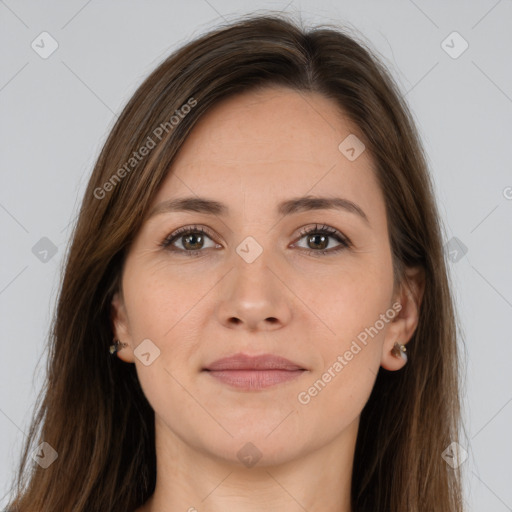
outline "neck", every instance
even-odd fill
[[[185,443],[178,437],[156,416],[155,425],[157,464],[157,480],[154,494],[137,512],[222,512],[229,510],[240,512],[254,512],[264,510],[284,510],[292,512],[351,512],[350,497],[353,460],[359,417],[336,438],[314,447],[304,447],[300,454],[283,461],[279,453],[273,459],[263,463],[264,458],[253,467],[245,467],[237,460],[231,461],[214,454],[197,449]]]

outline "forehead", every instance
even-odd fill
[[[276,202],[303,195],[344,196],[376,215],[382,215],[384,208],[383,199],[374,174],[372,158],[366,150],[351,162],[338,147],[344,139],[352,134],[361,138],[359,130],[344,114],[334,101],[316,93],[297,92],[280,86],[263,90],[247,92],[227,99],[216,105],[197,123],[180,150],[163,185],[156,198],[156,202],[171,197],[189,196],[193,194],[212,197],[235,207],[237,202],[243,197],[244,209],[251,206],[258,209],[273,208]]]

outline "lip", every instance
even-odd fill
[[[302,366],[282,357],[270,354],[265,354],[257,356],[250,356],[242,353],[238,353],[231,356],[219,359],[208,365],[203,369],[210,371],[237,370],[306,370]]]
[[[250,356],[243,354],[235,354],[235,355],[217,360],[203,369],[203,371],[222,383],[240,390],[255,391],[263,389],[293,380],[308,371],[300,365],[282,357],[270,354],[266,354],[258,356]]]

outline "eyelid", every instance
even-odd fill
[[[159,245],[167,249],[176,239],[189,233],[201,233],[206,235],[215,242],[216,236],[211,229],[206,226],[194,225],[187,225],[179,228],[175,230],[164,238],[164,239]],[[192,251],[185,251],[188,252],[194,252]]]
[[[326,224],[320,225],[317,222],[313,225],[306,226],[300,229],[299,234],[299,238],[303,238],[302,237],[312,233],[322,233],[330,235],[338,238],[349,245],[351,245],[351,242],[349,238],[341,232],[335,228]]]
[[[309,254],[319,255],[328,254],[334,254],[344,249],[348,249],[353,247],[352,241],[344,234],[335,228],[325,224],[321,226],[317,223],[314,225],[306,226],[301,229],[298,237],[293,244],[294,245],[307,235],[317,233],[326,235],[329,237],[337,239],[339,245],[333,248],[320,250],[301,248],[302,251],[306,251]]]
[[[293,246],[306,236],[313,233],[325,234],[329,237],[335,238],[339,241],[339,246],[329,249],[317,250],[302,248],[298,248],[302,251],[316,255],[331,254],[335,253],[343,249],[348,249],[353,245],[350,239],[338,230],[326,224],[321,225],[317,224],[302,227],[292,245]],[[167,235],[159,245],[165,249],[169,249],[177,239],[190,233],[200,233],[204,234],[217,244],[216,239],[217,238],[209,227],[201,225],[186,225],[174,230],[171,234]],[[189,255],[193,255],[206,251],[203,249],[188,251],[177,248],[173,248],[175,252],[181,253]]]

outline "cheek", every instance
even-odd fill
[[[329,271],[320,273],[309,272],[293,279],[293,290],[317,320],[318,332],[323,338],[332,342],[330,345],[342,348],[348,339],[355,336],[364,329],[373,325],[390,306],[392,297],[393,280],[391,260],[386,258],[362,261],[354,258],[349,261],[330,267]]]
[[[295,398],[304,423],[310,426],[312,433],[321,431],[326,438],[342,430],[358,417],[367,402],[373,388],[380,364],[383,338],[389,322],[394,318],[394,311],[390,309],[390,300],[392,289],[392,275],[382,268],[372,272],[333,275],[330,285],[320,298],[316,298],[315,311],[320,311],[319,332],[316,346],[319,356],[319,363],[311,377],[301,389]],[[310,292],[311,300],[316,294]],[[383,322],[381,314],[388,320]],[[334,279],[338,279],[338,284],[334,284]]]
[[[213,285],[200,274],[191,281],[175,270],[171,271],[165,263],[160,262],[152,265],[126,266],[127,280],[123,284],[131,337],[135,348],[142,340],[149,339],[154,343],[160,352],[154,364],[147,367],[135,358],[135,362],[142,386],[150,391],[149,396],[166,389],[174,382],[170,374],[175,376],[180,382],[189,377],[188,372],[193,372],[200,364],[198,358],[200,342],[204,339],[203,327],[205,318],[209,318],[201,307],[201,299]]]
[[[382,345],[388,326],[395,316],[395,312],[391,307],[393,280],[391,259],[383,259],[364,265],[354,265],[349,269],[332,273],[328,281],[323,282],[322,292],[318,293],[319,287],[309,288],[309,296],[306,287],[301,291],[314,312],[318,312],[316,347],[320,357],[320,363],[311,380],[315,386],[304,400],[314,399],[318,406],[318,414],[330,404],[339,412],[348,407],[354,411],[361,410],[369,396],[380,365],[382,350]]]
[[[180,320],[192,310],[206,290],[204,276],[198,278],[193,282],[189,279],[184,281],[178,268],[169,269],[165,262],[160,261],[155,264],[139,264],[135,260],[127,263],[125,272],[126,278],[123,284],[131,333],[135,339],[142,337],[153,338],[161,341],[171,335]]]

